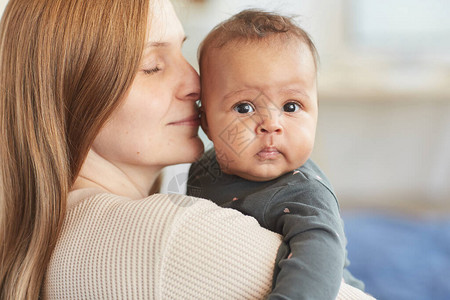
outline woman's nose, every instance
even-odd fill
[[[177,97],[181,100],[193,101],[197,101],[200,96],[200,85],[199,76],[195,69],[188,63],[183,56],[180,64],[180,68],[182,71],[179,90]]]
[[[282,126],[280,124],[277,116],[268,116],[262,119],[262,123],[258,124],[257,130],[257,134],[273,134],[271,133],[278,134],[282,134],[283,132]]]

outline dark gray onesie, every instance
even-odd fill
[[[274,273],[274,287],[269,299],[335,299],[342,279],[347,283],[363,290],[364,284],[352,276],[346,268],[348,264],[346,246],[346,240],[337,200],[329,182],[321,170],[310,160],[300,167],[273,180],[262,182],[257,182],[246,180],[237,176],[225,174],[221,171],[216,159],[214,150],[210,150],[204,154],[202,158],[190,167],[186,194],[211,200],[220,206],[236,209],[247,215],[253,216],[261,226],[283,235],[283,243],[279,251],[277,268]]]

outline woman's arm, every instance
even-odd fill
[[[276,256],[282,237],[261,227],[254,218],[243,215],[235,210],[221,208],[209,201],[200,200],[194,203],[192,209],[188,210],[174,225],[174,230],[168,243],[163,264],[162,285],[163,299],[262,299],[272,290],[272,277]]]
[[[235,210],[221,208],[210,201],[192,201],[192,208],[187,210],[183,217],[177,220],[168,242],[163,261],[161,279],[161,283],[162,299],[265,299],[272,290],[272,280],[276,257],[281,241],[281,236],[261,227],[254,218],[246,216]],[[337,300],[374,299],[357,289],[342,283]]]

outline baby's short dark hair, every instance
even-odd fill
[[[317,68],[318,56],[316,48],[308,33],[295,23],[293,18],[270,12],[254,9],[246,9],[219,24],[208,34],[199,47],[198,56],[200,67],[205,54],[212,48],[221,48],[231,42],[252,42],[264,40],[274,37],[282,39],[296,38],[307,45],[313,56],[315,64]]]

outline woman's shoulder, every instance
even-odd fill
[[[69,194],[68,207],[60,234],[47,271],[45,286],[46,298],[64,298],[64,294],[70,298],[114,298],[119,295],[128,296],[136,292],[144,298],[155,299],[161,294],[160,285],[163,258],[166,254],[166,249],[174,233],[186,226],[186,222],[192,215],[200,215],[214,204],[209,201],[183,195],[157,194],[138,200],[117,196],[97,190],[87,190]],[[88,291],[94,293],[103,290],[106,294],[98,294],[80,295],[78,291]],[[146,282],[154,282],[149,286]]]
[[[122,230],[128,231],[132,231],[144,228],[154,227],[155,224],[159,226],[162,231],[169,232],[172,226],[184,221],[192,215],[201,215],[212,210],[224,210],[210,201],[204,199],[178,194],[156,194],[140,199],[133,199],[104,192],[97,190],[85,190],[69,194],[68,206],[64,223],[63,229],[72,231],[78,230],[82,224],[92,230],[98,230],[101,228],[116,228],[116,233]]]
[[[156,194],[140,199],[134,199],[105,192],[99,189],[82,189],[70,193],[68,198],[67,215],[77,215],[81,214],[85,216],[93,213],[97,215],[106,213],[104,217],[110,217],[117,213],[121,215],[132,214],[135,216],[153,214],[182,214],[191,211],[202,210],[202,208],[211,206],[211,202],[207,200],[179,194]]]

